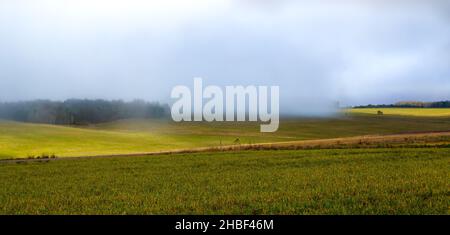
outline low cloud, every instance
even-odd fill
[[[65,1],[49,0],[40,2],[7,0],[0,2],[0,100],[58,99],[77,98],[134,99],[138,98],[168,102],[171,89],[176,85],[192,85],[192,77],[202,77],[208,85],[280,85],[281,113],[326,113],[335,101],[347,105],[395,102],[401,100],[421,100],[426,101],[450,99],[450,70],[449,66],[450,32],[449,4],[444,1],[398,1],[394,4],[384,1],[343,1],[342,5],[327,1],[163,1],[84,1]]]

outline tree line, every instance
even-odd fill
[[[106,122],[129,118],[158,118],[170,116],[170,110],[168,105],[161,104],[154,102],[148,102],[141,100],[136,100],[128,102],[117,100],[110,101],[106,100],[70,99],[65,101],[36,100],[34,101],[8,102],[0,102],[0,119],[15,120],[13,121],[40,123],[53,124],[90,124]]]
[[[372,105],[372,104],[360,106],[356,106],[353,108],[450,108],[450,101],[446,101],[428,102],[419,102],[414,101],[410,102],[398,102],[394,104],[390,104]]]

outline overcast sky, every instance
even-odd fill
[[[295,112],[316,107],[325,107],[327,103],[338,101],[343,105],[393,102],[407,100],[433,101],[450,99],[450,1],[427,0],[419,1],[343,1],[321,1],[249,0],[224,1],[218,0],[167,0],[153,1],[117,0],[0,0],[0,101],[40,99],[60,100],[69,98],[142,99],[169,102],[171,88],[176,85],[192,85],[193,77],[202,77],[207,85],[280,85],[282,111]]]

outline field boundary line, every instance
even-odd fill
[[[288,141],[264,143],[227,145],[223,146],[203,147],[157,151],[149,152],[122,154],[89,155],[83,156],[74,156],[51,158],[27,158],[1,159],[0,163],[14,163],[40,161],[71,160],[79,159],[98,158],[127,157],[150,156],[160,155],[181,154],[212,152],[239,151],[240,150],[289,150],[312,149],[347,148],[351,147],[356,148],[391,147],[396,145],[413,144],[439,144],[450,145],[450,131],[425,132],[379,135],[367,135],[348,137],[344,137],[323,139],[305,140]]]

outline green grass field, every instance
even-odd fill
[[[450,117],[450,108],[358,108],[354,109],[348,109],[348,112],[355,113],[372,114],[376,115],[378,111],[382,111],[384,115],[395,115],[410,116],[433,117]]]
[[[414,114],[423,110],[400,114],[376,115],[346,111],[342,115],[331,118],[291,118],[282,120],[279,131],[272,133],[259,133],[259,123],[175,123],[165,120],[128,120],[85,126],[59,126],[0,121],[0,159],[25,158],[44,154],[56,154],[58,159],[51,159],[0,161],[0,214],[450,214],[450,186],[448,181],[450,165],[450,145],[448,136],[427,138],[430,142],[417,141],[408,134],[395,137],[405,143],[388,144],[379,143],[370,145],[356,142],[343,149],[275,150],[255,150],[125,157],[60,158],[60,157],[139,153],[210,146],[231,145],[237,137],[244,144],[251,143],[282,142],[368,135],[446,131],[450,131],[450,117],[431,114],[433,110],[425,109],[431,113],[418,116]],[[385,137],[379,137],[383,142]]]
[[[237,137],[243,144],[254,143],[317,139],[376,134],[389,134],[415,132],[450,130],[450,117],[443,117],[387,116],[381,116],[361,114],[348,114],[331,118],[296,118],[282,120],[278,131],[274,133],[259,133],[259,123],[231,123],[227,122],[219,123],[175,123],[165,120],[123,120],[115,122],[88,126],[60,126],[0,121],[0,159],[15,158],[23,158],[45,154],[49,155],[54,154],[59,157],[139,153],[197,147],[206,147],[232,144]]]
[[[271,214],[450,214],[450,191],[449,182],[450,148],[399,148],[393,149],[298,150],[294,151],[252,151],[135,157],[68,159],[50,161],[0,164],[0,214]]]

